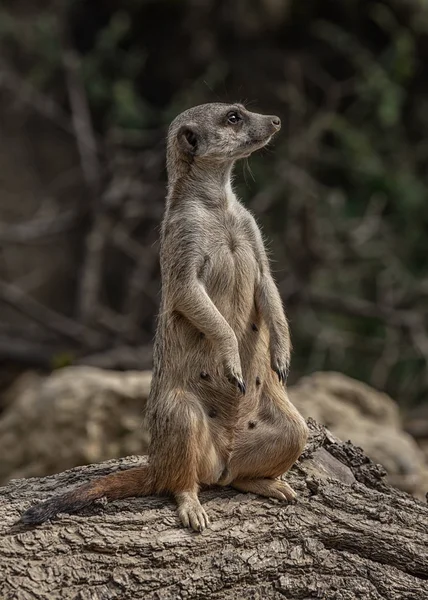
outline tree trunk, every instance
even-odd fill
[[[47,478],[15,480],[1,490],[0,503],[1,530],[0,547],[0,598],[10,600],[74,598],[84,600],[130,599],[261,599],[362,599],[415,600],[428,598],[428,507],[418,500],[382,483],[383,469],[370,461],[359,448],[337,441],[327,430],[310,420],[311,437],[306,451],[287,477],[299,496],[298,504],[290,505],[221,487],[201,492],[201,499],[213,523],[202,535],[180,528],[173,501],[164,497],[136,498],[93,507],[78,515],[65,515],[34,530],[14,524],[22,511],[30,505],[118,468],[125,468],[145,462],[145,458],[133,457],[73,469]]]

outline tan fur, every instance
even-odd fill
[[[182,523],[200,531],[208,524],[208,518],[197,497],[201,485],[231,485],[239,489],[286,500],[294,499],[295,494],[288,484],[275,479],[287,471],[302,453],[307,437],[307,425],[287,397],[285,383],[290,357],[289,330],[278,291],[272,278],[261,234],[253,217],[236,198],[231,185],[231,173],[235,161],[266,145],[280,127],[278,118],[249,112],[242,106],[216,103],[195,107],[178,116],[169,129],[167,154],[168,196],[161,237],[162,298],[155,342],[153,380],[147,408],[152,441],[149,453],[149,467],[111,475],[89,485],[91,496],[123,497],[127,495],[168,492],[175,494]],[[85,494],[74,494],[82,505],[89,494],[87,486]],[[228,121],[232,112],[241,119],[236,124]]]
[[[148,406],[153,436],[151,463],[159,476],[160,488],[182,493],[177,497],[183,521],[187,524],[191,519],[182,515],[183,491],[194,495],[201,484],[235,484],[238,488],[278,497],[278,490],[265,478],[275,478],[287,471],[302,452],[307,436],[306,424],[288,399],[284,386],[273,370],[283,374],[288,370],[290,347],[288,327],[276,286],[272,279],[261,235],[254,218],[237,200],[230,184],[231,170],[235,160],[266,144],[279,127],[272,122],[273,118],[247,112],[243,107],[214,104],[194,108],[179,116],[170,128],[167,157],[169,184],[166,212],[162,227],[161,260],[163,292],[155,349],[155,378]],[[196,140],[196,148],[186,151],[176,134],[189,129]],[[235,110],[245,119],[239,126],[226,124],[228,113]],[[246,384],[246,392],[243,396],[229,379]],[[294,494],[289,486],[282,497],[290,499]],[[184,510],[201,511],[193,501],[192,508]]]

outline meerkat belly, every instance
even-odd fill
[[[240,400],[238,411],[247,413],[257,409],[262,387],[269,365],[269,337],[267,327],[257,309],[255,302],[255,290],[259,274],[259,268],[251,245],[246,240],[232,237],[227,239],[212,240],[205,250],[205,259],[199,275],[210,298],[216,307],[234,331],[238,341],[243,375],[247,386],[246,397]],[[222,362],[215,341],[208,338],[200,331],[183,315],[174,312],[165,317],[165,330],[163,336],[165,352],[164,362],[175,383],[188,389],[200,399],[208,418],[219,425],[229,419],[231,396],[236,396],[238,392],[225,376]],[[226,435],[226,446],[231,443]],[[222,444],[217,440],[216,447]]]
[[[254,310],[254,297],[256,281],[258,276],[258,267],[252,249],[249,244],[233,238],[229,243],[219,244],[213,251],[207,265],[205,276],[205,286],[210,297],[220,312],[234,330],[238,338],[245,330]]]

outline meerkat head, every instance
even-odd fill
[[[168,137],[168,145],[169,163],[173,157],[184,160],[188,163],[203,163],[214,162],[218,164],[222,162],[229,164],[238,159],[247,157],[253,152],[269,143],[273,135],[280,130],[281,124],[279,117],[272,115],[264,115],[248,111],[242,104],[234,104],[212,103],[194,107],[180,114],[171,124]]]

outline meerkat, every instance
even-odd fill
[[[281,127],[280,118],[251,112],[239,104],[210,103],[186,110],[173,121],[168,131],[167,150],[168,193],[161,231],[161,261],[162,295],[154,347],[153,377],[146,411],[151,439],[148,465],[113,473],[28,509],[20,519],[27,524],[39,524],[62,512],[75,512],[101,498],[113,500],[134,496],[168,493],[175,497],[182,525],[201,531],[210,523],[197,495],[201,486],[220,485],[285,501],[294,501],[296,493],[280,476],[287,472],[303,451],[308,431],[304,419],[288,399],[286,385],[291,349],[289,329],[279,293],[273,279],[261,233],[253,216],[236,198],[231,184],[232,171],[236,161],[267,145]]]

